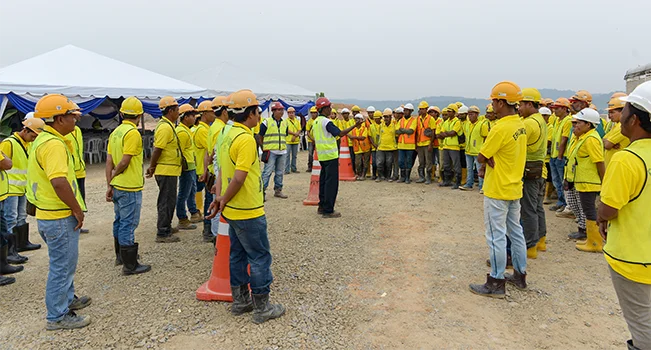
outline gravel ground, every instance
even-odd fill
[[[345,215],[340,219],[325,220],[316,215],[316,208],[302,206],[309,186],[309,173],[292,174],[285,177],[285,193],[291,197],[286,200],[269,197],[266,207],[273,262],[272,300],[285,304],[288,313],[280,319],[260,325],[252,324],[249,316],[231,317],[228,303],[196,301],[195,290],[209,278],[214,248],[201,242],[200,230],[180,232],[181,244],[154,244],[156,184],[147,179],[141,223],[136,233],[142,262],[152,264],[152,272],[125,278],[113,264],[112,205],[104,201],[103,166],[91,166],[87,180],[88,212],[86,226],[92,231],[80,239],[80,256],[75,283],[78,294],[92,296],[93,304],[79,313],[92,316],[92,325],[82,330],[45,332],[44,292],[47,273],[47,249],[25,253],[30,259],[14,284],[0,289],[0,349],[216,349],[359,348],[364,349],[429,348],[465,349],[488,348],[559,349],[563,348],[604,349],[621,348],[628,335],[602,255],[577,252],[563,237],[574,227],[572,221],[548,216],[549,251],[529,262],[529,291],[508,290],[507,301],[481,298],[468,292],[467,284],[485,281],[487,251],[483,234],[482,198],[477,192],[463,193],[433,186],[362,182],[341,184],[337,207]],[[305,152],[299,155],[299,170],[305,170]],[[41,242],[35,233],[32,240]]]

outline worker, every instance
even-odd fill
[[[377,145],[377,165],[378,169],[377,172],[378,178],[374,181],[379,182],[384,181],[393,182],[391,175],[393,167],[393,154],[397,152],[397,144],[395,134],[396,129],[392,117],[393,111],[389,108],[387,108],[382,112],[383,116],[383,122],[379,127],[377,132],[379,136],[379,139]]]
[[[82,114],[77,105],[61,94],[50,94],[44,96],[36,103],[34,117],[44,119],[45,125],[43,130],[31,145],[28,161],[27,187],[26,198],[35,206],[38,229],[48,248],[49,268],[45,292],[45,301],[47,312],[46,330],[82,328],[91,323],[90,316],[79,316],[74,312],[88,306],[93,301],[88,296],[76,297],[74,279],[78,258],[79,231],[83,225],[86,208],[77,180],[73,155],[76,149],[65,136],[75,131],[77,118]]]
[[[564,98],[558,98],[552,106],[554,113],[557,119],[552,139],[550,161],[550,168],[552,172],[552,180],[557,192],[558,199],[556,203],[548,208],[555,212],[562,212],[567,205],[563,189],[565,160],[565,155],[571,133],[571,118],[570,113],[571,109],[571,105],[568,99]]]
[[[484,177],[484,220],[486,228],[486,240],[489,248],[491,269],[485,284],[473,284],[469,286],[471,292],[484,296],[499,298],[505,298],[505,285],[507,281],[519,289],[526,289],[526,269],[527,265],[526,244],[520,220],[520,199],[522,195],[522,177],[525,168],[527,143],[525,126],[517,114],[515,105],[523,99],[521,89],[513,82],[503,81],[494,86],[491,93],[492,105],[499,121],[490,131],[478,155],[478,161],[483,164],[479,174]],[[505,274],[506,262],[506,237],[510,237],[512,260],[514,275]]]
[[[486,109],[486,119],[489,120],[489,129],[491,129],[494,127],[498,120],[496,115],[495,114],[493,109],[492,104],[489,104]]]
[[[364,122],[364,116],[360,113],[355,118],[356,126],[351,132],[349,136],[353,143],[353,150],[356,156],[355,170],[356,176],[356,180],[363,181],[366,179],[367,168],[370,160],[371,138],[370,139],[369,129]]]
[[[651,349],[651,271],[648,266],[651,261],[651,219],[648,214],[648,210],[651,205],[651,185],[648,179],[651,168],[651,82],[645,82],[634,89],[629,96],[618,97],[626,102],[620,121],[622,135],[631,141],[625,152],[614,153],[606,170],[602,186],[598,217],[601,236],[607,242],[603,248],[604,256],[609,265],[609,269],[613,285],[625,320],[632,337],[627,343],[629,349]]]
[[[625,102],[621,100],[622,95],[611,99],[608,104],[608,118],[610,119],[610,123],[606,131],[606,133],[603,139],[605,151],[605,165],[607,167],[614,154],[626,148],[630,143],[629,139],[621,133],[621,124],[620,122]]]
[[[470,106],[468,114],[468,122],[465,127],[464,133],[466,136],[466,147],[465,151],[466,163],[471,171],[469,172],[465,185],[459,189],[468,191],[473,189],[474,181],[474,175],[473,166],[476,167],[477,172],[479,172],[480,164],[477,160],[479,152],[489,132],[489,121],[485,119],[481,121],[478,120],[480,111],[477,106]],[[482,191],[484,178],[480,177],[479,176],[478,181],[479,190]]]
[[[440,125],[444,121],[440,117],[440,111],[439,107],[435,106],[428,107],[427,114],[434,120],[434,124],[432,129],[432,133],[430,145],[428,147],[428,152],[431,153],[431,159],[432,169],[430,172],[430,180],[439,181],[438,176],[439,172],[438,169],[440,165],[439,140],[436,136],[437,131]]]
[[[398,138],[398,151],[400,174],[399,182],[403,182],[407,184],[411,183],[410,177],[413,164],[413,158],[416,148],[416,130],[418,125],[417,118],[412,118],[413,106],[409,103],[405,105],[404,111],[404,115],[396,124],[396,134]]]
[[[429,104],[425,101],[421,101],[419,104],[418,109],[416,147],[419,165],[418,168],[419,179],[415,183],[420,183],[431,184],[432,160],[432,153],[430,150],[430,146],[432,142],[432,138],[436,138],[434,134],[436,126],[436,121],[428,112]]]
[[[300,122],[296,117],[296,112],[294,107],[288,107],[287,112],[288,118],[286,119],[287,127],[288,127],[286,139],[287,151],[287,155],[285,161],[285,166],[284,173],[289,175],[290,171],[293,173],[298,173],[297,166],[297,157],[299,145],[301,128]]]
[[[26,258],[18,258],[17,254],[11,257],[10,256],[10,243],[13,239],[6,228],[6,224],[0,229],[0,286],[11,284],[16,282],[14,277],[3,276],[23,271],[24,267],[22,266],[14,266],[11,264],[20,264],[24,262]],[[2,151],[0,154],[0,214],[3,214],[6,198],[7,200],[10,187],[7,172],[12,168],[13,164],[12,159],[10,158]]]
[[[346,108],[341,109],[341,117],[336,125],[341,131],[355,124],[356,120],[350,117],[350,111]],[[354,151],[353,140],[348,135],[348,147],[353,167],[356,163],[356,156]],[[368,114],[369,109],[367,109]]]
[[[179,117],[179,104],[172,96],[165,96],[159,102],[159,108],[162,113],[162,117],[157,124],[154,133],[153,149],[149,167],[146,172],[147,179],[154,176],[159,189],[157,203],[157,232],[156,243],[169,243],[180,242],[180,237],[172,235],[177,232],[179,228],[172,229],[172,221],[177,200],[177,183],[182,171],[182,157],[179,140],[174,126]]]
[[[351,109],[352,116],[355,117],[356,115],[361,113],[361,109],[358,105],[354,105]]]
[[[379,111],[373,106],[368,106],[366,109],[367,115],[367,119],[364,120],[365,124],[368,126],[370,126],[370,122],[373,118],[376,111]],[[354,114],[353,117],[355,116]]]
[[[520,200],[521,212],[521,221],[526,241],[528,259],[536,259],[538,250],[537,245],[540,240],[541,249],[546,250],[546,221],[543,204],[545,187],[544,170],[544,160],[547,149],[547,125],[542,115],[538,112],[542,98],[540,92],[534,88],[523,88],[522,93],[522,98],[519,104],[518,111],[523,120],[526,132],[527,148],[525,169],[523,175],[523,194]]]
[[[371,138],[371,170],[372,180],[376,181],[379,177],[377,170],[377,147],[380,141],[380,130],[383,120],[383,112],[376,110],[373,114],[373,121],[369,127],[369,134]]]
[[[553,137],[554,125],[552,118],[553,113],[549,107],[540,107],[539,112],[545,121],[547,126],[547,133],[546,148],[543,173],[543,178],[545,178],[545,194],[543,202],[543,205],[548,205],[553,203],[558,198],[554,196],[556,192],[553,184],[551,167],[550,166],[550,161],[551,141]],[[554,103],[547,101],[546,105],[550,106]]]
[[[460,108],[455,104],[450,104],[447,108],[447,117],[441,126],[441,132],[437,134],[437,138],[442,141],[443,148],[442,156],[443,160],[443,182],[438,185],[441,187],[451,187],[454,189],[458,189],[460,185],[462,176],[461,171],[459,137],[462,133],[461,123],[457,117],[457,113]],[[454,179],[454,186],[452,182]]]
[[[565,187],[570,191],[576,191],[580,202],[573,210],[577,214],[579,231],[585,232],[586,236],[577,238],[576,248],[581,251],[594,252],[602,252],[602,240],[598,233],[596,205],[596,200],[601,188],[601,183],[605,173],[603,142],[596,129],[601,122],[599,113],[592,109],[587,108],[574,115],[572,121],[573,137],[568,154],[568,159],[565,171]],[[582,240],[587,238],[587,242]]]
[[[272,117],[264,119],[260,127],[260,136],[262,141],[264,169],[262,176],[264,193],[268,187],[272,172],[274,173],[274,197],[285,199],[289,197],[283,193],[283,178],[285,167],[285,160],[287,152],[286,139],[288,132],[287,120],[282,119],[285,112],[284,106],[279,102],[273,102],[271,105]]]
[[[184,104],[179,107],[179,123],[175,130],[177,135],[182,156],[182,171],[179,179],[177,200],[176,203],[176,213],[179,223],[178,228],[184,230],[188,230],[197,229],[195,223],[201,222],[203,217],[197,208],[195,196],[196,192],[196,163],[194,153],[193,135],[190,129],[194,124],[198,113],[196,109],[189,104]],[[190,219],[186,210],[186,205],[190,215]]]
[[[259,324],[282,316],[286,309],[280,304],[269,304],[270,286],[274,280],[270,268],[272,260],[268,238],[267,223],[264,208],[263,190],[260,186],[261,181],[260,166],[256,141],[251,130],[257,123],[259,112],[257,97],[249,90],[242,90],[232,94],[228,104],[229,114],[233,114],[234,124],[219,142],[223,141],[218,150],[219,168],[215,188],[218,194],[209,208],[211,213],[208,218],[216,217],[219,212],[229,225],[230,249],[230,282],[233,299],[231,310],[232,315],[240,315],[253,311],[252,322]],[[268,131],[272,133],[278,132],[274,127],[275,121],[271,120]]]
[[[306,124],[306,136],[308,139],[308,165],[307,163],[308,168],[306,172],[312,172],[313,165],[314,159],[314,141],[311,135],[312,127],[313,129],[314,122],[318,116],[318,113],[315,106],[310,107],[310,118]]]
[[[317,98],[316,105],[319,115],[315,121],[312,130],[312,137],[315,141],[315,145],[321,169],[319,183],[319,203],[317,213],[322,215],[325,218],[336,218],[341,217],[340,213],[334,210],[334,205],[338,194],[339,178],[339,154],[335,137],[338,136],[343,137],[352,131],[360,121],[354,125],[343,130],[339,129],[332,120],[329,120],[324,116],[331,115],[331,102],[325,97]]]
[[[466,136],[464,132],[468,123],[468,118],[467,118],[469,110],[468,106],[462,105],[459,109],[457,116],[461,125],[461,132],[458,137],[459,145],[459,155],[461,167],[461,180],[458,186],[460,186],[466,182],[468,170],[467,167],[465,153],[466,140]]]
[[[143,141],[137,127],[144,112],[142,102],[134,97],[128,97],[122,103],[119,111],[122,122],[109,136],[105,174],[107,182],[106,202],[114,202],[115,219],[113,225],[113,231],[114,245],[116,257],[115,262],[116,266],[122,265],[123,275],[141,274],[151,270],[151,265],[139,264],[138,259],[139,244],[135,242],[135,231],[139,224],[142,204],[142,191],[144,187],[143,160]]]
[[[400,176],[399,156],[399,152],[397,150],[393,154],[393,160],[392,181],[398,181]],[[394,110],[393,121],[394,127],[398,128],[400,120],[402,120],[404,116],[404,111],[403,107],[399,107]],[[396,143],[399,135],[396,134]]]
[[[17,264],[26,262],[28,258],[19,254],[20,252],[39,249],[42,245],[29,243],[29,225],[26,221],[27,216],[26,209],[26,192],[28,165],[28,151],[32,143],[45,126],[42,119],[33,117],[31,111],[22,123],[23,127],[19,132],[15,132],[0,143],[0,150],[12,163],[12,168],[5,171],[8,178],[8,192],[2,206],[3,219],[6,225],[5,237],[8,242],[8,250],[7,261],[12,264]]]
[[[84,144],[82,131],[76,124],[74,130],[74,131],[64,136],[72,143],[73,151],[73,155],[72,153],[75,168],[75,172],[77,179],[77,181],[81,195],[84,201],[86,200],[85,191],[86,165],[84,159]],[[81,119],[81,114],[75,115],[76,123],[79,123]],[[82,227],[79,233],[89,233],[89,230]]]
[[[199,112],[198,118],[199,122],[193,134],[193,142],[195,146],[195,154],[197,178],[196,185],[197,193],[204,192],[203,199],[203,204],[204,216],[208,216],[208,208],[213,199],[211,188],[214,183],[214,178],[212,178],[208,170],[210,161],[210,155],[211,151],[209,145],[210,128],[215,121],[216,115],[213,109],[211,100],[207,100],[200,103],[196,110]],[[211,221],[204,218],[202,236],[203,241],[209,243],[214,243],[215,238],[212,234]],[[211,183],[206,181],[212,180]]]

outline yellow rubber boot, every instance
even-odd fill
[[[544,202],[543,200],[543,204],[548,205],[546,204],[551,204],[555,201],[551,199],[551,195],[554,189],[553,184],[549,182],[546,183]]]
[[[603,241],[598,228],[596,221],[586,220],[586,230],[587,238],[584,243],[577,243],[575,248],[581,251],[588,252],[602,252],[603,245]]]
[[[544,252],[547,250],[546,245],[546,236],[543,236],[543,237],[539,239],[539,241],[536,246],[537,250],[540,251]]]
[[[467,177],[467,170],[466,168],[462,168],[461,173],[461,185],[464,185],[466,183]]]
[[[530,259],[536,259],[538,254],[538,251],[537,246],[533,246],[533,247],[527,249],[527,258]]]
[[[195,196],[196,204],[196,206],[199,211],[199,212],[203,213],[204,210],[203,205],[204,207],[203,192],[197,192]]]

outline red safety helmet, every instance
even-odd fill
[[[274,110],[279,109],[284,110],[284,106],[279,102],[273,102],[271,106],[271,110]]]
[[[327,107],[331,105],[331,103],[328,98],[324,97],[321,97],[317,99],[316,104],[316,108],[319,109],[324,108],[322,107]]]

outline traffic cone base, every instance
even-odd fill
[[[348,137],[344,135],[341,139],[339,157],[339,181],[355,181],[356,179],[353,169],[352,161],[348,144]]]
[[[216,243],[216,247],[211,274],[208,281],[199,287],[196,292],[196,299],[204,301],[222,301],[233,302],[230,283],[230,266],[229,262],[230,256],[230,250],[229,225],[224,218],[220,215],[217,238]]]
[[[307,198],[303,201],[303,205],[310,206],[318,205],[319,201],[319,188],[321,167],[316,150],[314,152],[314,158],[311,176],[309,190]]]

